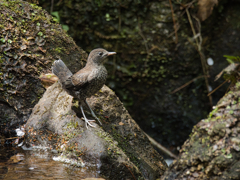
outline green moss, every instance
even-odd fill
[[[108,154],[108,155],[112,157],[117,156],[121,154],[121,151],[116,144],[117,144],[116,141],[114,141],[110,134],[107,134],[109,133],[102,131],[104,130],[101,130],[96,133],[100,138],[101,138],[105,140],[108,144],[107,148],[106,146]]]
[[[83,131],[84,130],[79,131],[79,127],[78,122],[72,121],[68,123],[67,122],[67,126],[66,124],[64,135],[66,139],[72,139],[77,136],[77,135],[82,133]],[[69,114],[64,115],[66,116]]]
[[[0,81],[1,93],[4,92],[4,97],[12,108],[16,107],[20,104],[22,109],[16,109],[16,113],[22,114],[25,110],[33,107],[42,96],[45,91],[38,78],[40,73],[44,70],[51,68],[53,57],[59,56],[58,52],[51,51],[56,47],[62,47],[61,53],[72,49],[73,47],[77,49],[79,48],[75,45],[71,38],[67,38],[66,34],[61,29],[59,25],[52,21],[51,16],[47,15],[46,11],[42,11],[41,8],[34,4],[30,5],[27,2],[18,0],[3,0],[0,2],[1,20],[0,27],[1,31],[0,40],[0,45],[7,43],[11,49],[5,52],[0,52],[0,61],[1,65],[0,72]],[[75,56],[80,59],[82,58],[81,53],[76,50]],[[77,123],[72,127],[78,127]],[[69,44],[73,44],[70,48]],[[70,55],[68,53],[65,57]],[[56,49],[60,51],[60,48]]]
[[[62,48],[58,47],[59,48],[55,48],[55,51],[58,53],[60,53],[64,50]]]
[[[239,89],[240,87],[240,82],[238,82],[234,85]]]
[[[209,113],[208,121],[209,120],[210,120],[214,114],[218,111],[218,107],[217,107]]]

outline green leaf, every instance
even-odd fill
[[[55,11],[50,14],[55,17],[54,20],[57,20],[55,21],[60,22],[60,17],[58,11]]]
[[[231,157],[232,159],[232,154],[228,154],[227,156],[226,154],[226,158],[230,159]]]
[[[67,25],[62,25],[63,30],[67,32],[69,30],[69,26]]]
[[[36,35],[43,36],[43,33],[42,32],[38,32],[38,34]]]
[[[0,40],[3,44],[4,43],[7,41],[3,38],[1,38]]]
[[[223,55],[223,57],[225,57],[227,61],[231,64],[232,63],[239,62],[240,61],[240,57],[239,56],[235,56]]]
[[[222,153],[225,154],[226,150],[225,149],[221,149]]]
[[[231,59],[227,58],[226,60],[231,64],[233,64],[235,62]]]
[[[237,57],[236,56],[224,55],[222,56],[225,57],[229,59],[235,60]]]
[[[110,15],[107,13],[105,15],[106,21],[110,21],[111,19]]]

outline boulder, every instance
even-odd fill
[[[68,161],[75,165],[82,166],[86,165],[96,167],[106,179],[157,179],[163,174],[167,167],[165,161],[151,145],[148,139],[143,132],[129,114],[113,91],[105,86],[96,94],[87,100],[103,124],[102,128],[96,124],[96,128],[86,128],[85,123],[81,118],[82,116],[76,100],[62,89],[58,82],[48,88],[41,99],[34,107],[31,115],[26,124],[26,130],[28,133],[27,143],[32,146],[43,146],[52,149],[57,149],[59,154],[59,159],[63,161]],[[91,113],[84,107],[88,117]]]
[[[240,128],[240,115],[239,111],[240,99],[240,83],[238,82],[232,90],[227,93],[217,104],[214,110],[209,114],[208,118],[204,119],[197,124],[193,129],[189,139],[186,140],[180,151],[179,158],[173,162],[173,163],[161,178],[164,180],[169,180],[176,179],[174,180],[201,179],[212,179],[217,180],[228,179],[226,180],[235,179],[240,179],[240,159],[239,161],[240,155],[239,153],[240,149],[240,138],[239,134]]]

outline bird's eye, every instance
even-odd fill
[[[103,55],[103,52],[101,52],[97,53],[101,56]]]

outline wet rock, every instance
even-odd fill
[[[44,146],[53,149],[57,149],[61,158],[69,159],[74,164],[80,166],[88,165],[89,166],[97,166],[103,176],[105,176],[109,179],[134,179],[133,176],[137,179],[155,179],[160,177],[166,169],[167,165],[159,154],[155,151],[142,131],[129,114],[115,94],[112,90],[105,86],[96,94],[87,100],[103,123],[102,127],[96,124],[97,128],[90,128],[86,129],[85,123],[81,118],[80,110],[73,98],[64,91],[59,83],[55,83],[47,89],[43,96],[33,109],[30,117],[27,122],[26,127],[28,135],[27,142],[33,146]],[[90,112],[87,113],[90,117]]]

